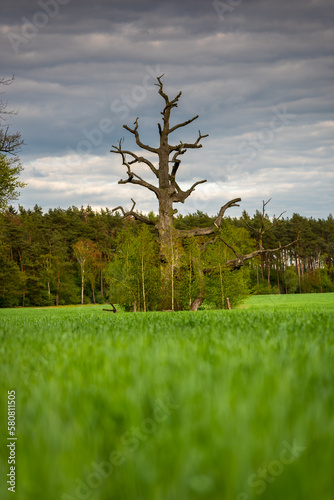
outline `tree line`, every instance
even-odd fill
[[[10,206],[0,214],[0,307],[65,305],[109,302],[120,304],[127,310],[147,311],[152,310],[178,310],[189,309],[195,298],[205,289],[204,307],[227,308],[229,303],[234,306],[250,293],[259,294],[329,292],[334,291],[334,222],[332,214],[326,219],[307,218],[294,213],[291,218],[269,218],[263,209],[250,216],[244,211],[240,218],[224,217],[221,235],[213,242],[207,234],[200,237],[171,238],[171,245],[165,245],[166,260],[163,271],[168,274],[168,289],[161,286],[161,255],[154,225],[157,218],[152,212],[146,217],[152,220],[152,225],[144,224],[130,215],[125,217],[108,209],[95,211],[90,207],[76,207],[51,209],[45,214],[37,204],[32,210],[21,207],[17,210]],[[177,215],[174,219],[174,231],[190,231],[194,228],[203,228],[213,224],[216,218],[198,211],[185,216]],[[238,267],[236,258],[257,254]],[[271,252],[258,252],[262,248],[278,249]],[[233,269],[227,264],[233,261]]]
[[[19,196],[19,189],[25,185],[18,179],[22,169],[18,155],[24,143],[19,132],[11,133],[5,119],[17,113],[7,108],[7,102],[0,101],[0,307],[53,305],[111,301],[120,304],[127,310],[197,310],[200,306],[222,308],[234,306],[249,293],[284,293],[333,291],[333,222],[331,214],[326,220],[307,219],[296,214],[289,220],[282,218],[284,212],[270,221],[265,208],[270,200],[263,202],[262,210],[250,217],[245,211],[239,220],[224,216],[229,208],[239,206],[240,198],[231,199],[221,207],[216,217],[211,217],[201,212],[186,216],[177,215],[175,204],[184,202],[205,179],[196,182],[187,189],[182,189],[177,180],[183,157],[189,150],[201,150],[203,140],[209,135],[199,132],[194,142],[185,142],[174,134],[198,119],[198,115],[177,124],[171,124],[171,115],[178,106],[182,91],[172,99],[166,94],[161,74],[155,84],[164,105],[157,124],[158,140],[153,146],[142,142],[138,116],[132,126],[123,125],[124,129],[134,137],[137,152],[125,148],[124,138],[112,146],[111,153],[119,155],[127,176],[119,184],[131,183],[152,192],[158,200],[158,214],[151,213],[147,216],[135,210],[135,201],[128,212],[121,205],[111,211],[107,209],[96,213],[89,207],[50,210],[45,215],[37,204],[32,211],[19,207],[18,212],[8,203]],[[154,175],[155,183],[148,182],[137,170],[138,165]],[[10,85],[15,78],[0,78],[0,87]],[[137,154],[138,147],[146,156]]]

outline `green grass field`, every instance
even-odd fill
[[[0,310],[0,445],[1,449],[0,498],[23,500],[185,500],[189,499],[232,500],[262,499],[267,500],[333,500],[334,493],[334,294],[250,297],[239,310],[166,313],[136,313],[112,314],[103,312],[101,306]],[[16,390],[16,493],[8,492],[9,455],[7,423],[7,393]]]

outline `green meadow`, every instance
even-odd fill
[[[334,293],[328,294],[258,296],[249,298],[238,310],[149,313],[109,313],[102,311],[104,306],[95,306],[0,310],[0,454],[0,498],[23,500],[186,500],[190,499],[231,500],[332,500],[334,496]],[[16,399],[15,493],[8,491],[9,455],[7,421],[7,392],[14,390]]]

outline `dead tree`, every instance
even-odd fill
[[[205,228],[195,228],[188,230],[179,230],[174,228],[173,220],[174,214],[178,211],[174,209],[174,203],[184,203],[189,196],[193,193],[196,187],[207,180],[200,180],[184,191],[175,180],[181,164],[181,157],[190,149],[202,149],[202,139],[206,138],[209,134],[202,134],[200,130],[195,141],[190,143],[181,141],[174,143],[170,137],[172,133],[192,123],[197,119],[198,115],[174,126],[170,126],[170,118],[172,110],[177,107],[182,93],[181,91],[171,100],[165,92],[161,75],[157,79],[158,92],[164,102],[164,107],[161,113],[162,117],[162,123],[158,123],[159,139],[159,147],[153,147],[142,142],[139,132],[139,117],[135,121],[133,127],[123,124],[124,128],[134,136],[137,146],[141,149],[156,156],[157,161],[154,162],[123,147],[123,140],[112,146],[111,152],[121,156],[122,163],[126,168],[127,178],[119,180],[119,184],[132,184],[141,186],[154,193],[158,200],[159,206],[159,215],[157,223],[134,210],[136,203],[132,200],[133,204],[131,209],[127,211],[122,207],[118,207],[113,210],[120,210],[124,217],[131,216],[144,223],[154,225],[158,232],[160,248],[161,261],[167,265],[170,258],[169,248],[174,245],[177,239],[181,238],[207,236],[214,235],[213,239],[202,244],[201,250],[204,250],[207,245],[214,242],[219,232],[223,218],[227,209],[238,206],[242,198],[236,198],[226,203],[221,207],[213,225]],[[139,164],[144,164],[153,174],[157,180],[156,185],[148,182],[134,171],[134,167]],[[239,256],[228,264],[229,268],[238,269],[249,256]],[[196,311],[204,299],[204,290],[202,289],[190,308]],[[163,271],[162,280],[168,282],[168,273]]]
[[[271,201],[271,198],[265,202],[263,199],[262,204],[262,212],[260,215],[260,227],[256,228],[252,227],[246,220],[245,223],[251,231],[256,233],[258,236],[258,242],[260,253],[259,251],[260,259],[261,276],[263,280],[263,254],[269,255],[269,250],[262,252],[263,248],[263,239],[264,235],[274,227],[281,222],[281,218],[285,211],[280,214],[275,220],[272,224],[271,224],[266,216],[265,209],[266,205]]]

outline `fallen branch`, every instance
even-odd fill
[[[110,305],[111,305],[113,309],[103,309],[103,311],[111,312],[116,313],[117,313],[117,311],[115,307],[111,302]]]

